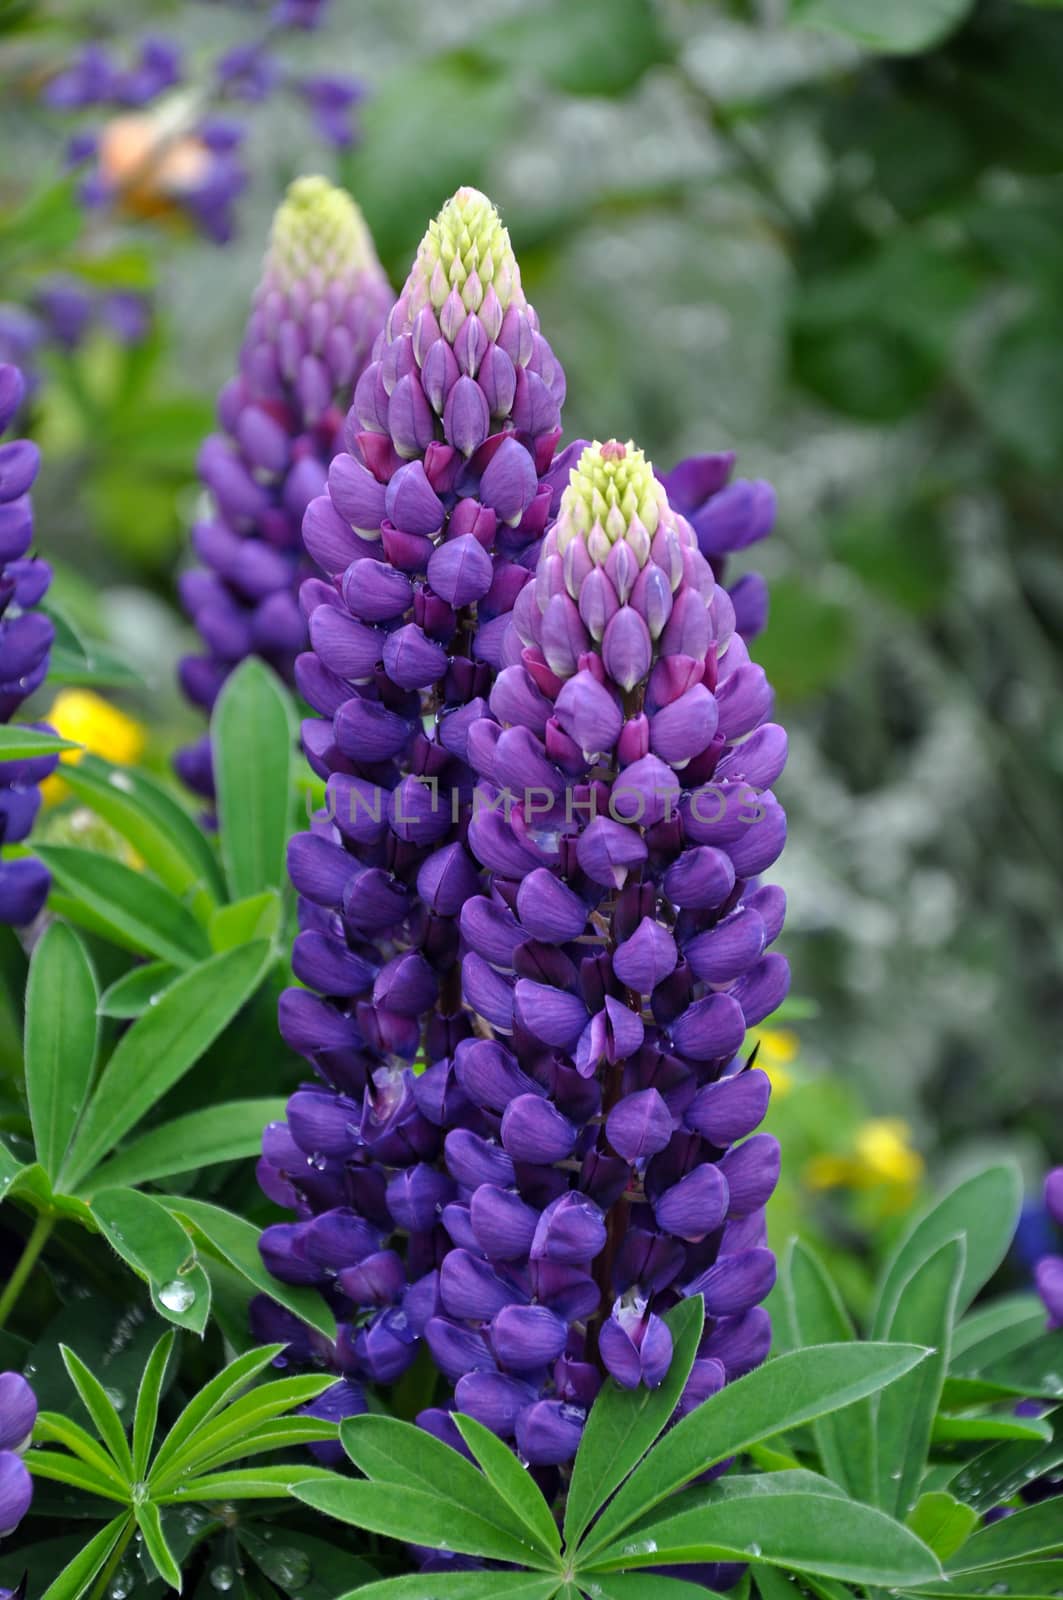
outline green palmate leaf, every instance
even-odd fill
[[[431,1578],[431,1600],[550,1600],[562,1592],[557,1577],[503,1571],[473,1572],[433,1574]],[[393,1600],[427,1600],[425,1576],[414,1574],[369,1584],[340,1596],[339,1600]]]
[[[1024,1390],[1018,1387],[987,1382],[979,1378],[947,1377],[943,1386],[940,1404],[941,1412],[963,1411],[999,1401],[1015,1400],[1024,1396]]]
[[[238,1357],[217,1374],[192,1398],[170,1430],[156,1454],[152,1469],[152,1478],[155,1482],[192,1435],[243,1391],[283,1350],[285,1346],[277,1344],[253,1349]]]
[[[137,1019],[151,1004],[156,1004],[167,987],[180,976],[180,969],[166,962],[154,961],[133,968],[105,990],[98,1004],[98,1015],[125,1020]]]
[[[597,1600],[711,1600],[714,1592],[703,1585],[672,1577],[662,1577],[655,1573],[616,1573],[596,1575],[591,1586],[583,1593],[590,1593]],[[785,1600],[793,1600],[794,1592],[788,1580],[780,1577],[778,1581],[782,1587],[777,1600],[782,1600],[785,1590]],[[776,1595],[765,1595],[763,1600],[776,1600]]]
[[[368,1414],[344,1420],[339,1431],[346,1454],[374,1483],[428,1495],[438,1493],[440,1484],[445,1482],[448,1501],[456,1513],[467,1514],[477,1526],[491,1527],[510,1548],[515,1542],[521,1550],[538,1549],[549,1567],[558,1547],[551,1542],[543,1546],[539,1535],[531,1533],[524,1520],[481,1472],[459,1455],[455,1465],[453,1449],[414,1426],[383,1415]],[[542,1567],[542,1560],[525,1563]],[[524,1559],[520,1557],[499,1557],[503,1559]]]
[[[249,1432],[206,1455],[195,1467],[196,1472],[214,1472],[234,1461],[242,1461],[253,1456],[276,1451],[303,1448],[319,1441],[339,1439],[339,1429],[336,1423],[308,1416],[292,1417],[283,1417]]]
[[[791,1476],[784,1473],[749,1479],[734,1478],[707,1491],[694,1491],[677,1499],[674,1510],[658,1519],[647,1518],[579,1567],[581,1572],[753,1558],[789,1569],[878,1586],[899,1586],[934,1577],[940,1569],[935,1557],[912,1532],[876,1509],[831,1492],[819,1494],[781,1482]]]
[[[124,1429],[113,1401],[97,1378],[71,1349],[61,1343],[60,1354],[67,1372],[94,1424],[100,1437],[121,1473],[128,1479],[132,1477],[132,1457]]]
[[[129,1487],[117,1487],[112,1479],[84,1461],[66,1454],[44,1450],[33,1452],[27,1464],[32,1476],[59,1483],[112,1502],[129,1503]]]
[[[950,1576],[976,1572],[980,1569],[1063,1552],[1063,1498],[1054,1498],[1029,1506],[983,1528],[971,1538],[947,1564],[946,1570]]]
[[[950,1487],[959,1498],[978,1512],[984,1512],[1009,1500],[1027,1484],[1049,1476],[1063,1461],[1063,1412],[1058,1410],[1051,1415],[1052,1439],[1042,1446],[1024,1441],[999,1443],[980,1453],[961,1467],[952,1478]]]
[[[29,760],[45,754],[81,748],[77,743],[65,739],[56,734],[41,731],[29,726],[14,724],[2,724],[0,728],[0,762]]]
[[[97,1047],[97,992],[95,976],[87,954],[74,932],[60,921],[51,924],[36,947],[31,960],[26,1002],[25,1055],[26,1088],[38,1160],[52,1179],[56,1176],[90,1089]]]
[[[860,1400],[902,1377],[926,1357],[927,1351],[914,1346],[852,1343],[795,1351],[771,1361],[705,1401],[667,1433],[630,1476],[591,1531],[586,1542],[592,1554],[675,1491],[711,1465],[751,1445]]]
[[[290,826],[290,800],[295,762],[295,724],[291,699],[272,671],[255,658],[249,658],[226,680],[210,720],[223,862],[231,896],[238,900],[281,885],[284,880],[284,858]]]
[[[693,1364],[704,1323],[704,1306],[700,1295],[679,1304],[665,1316],[673,1338],[674,1352],[668,1375],[657,1391],[642,1385],[630,1392],[610,1381],[591,1410],[578,1449],[566,1503],[564,1534],[569,1546],[578,1542],[595,1512],[644,1456],[671,1418]]]
[[[898,1340],[925,1344],[931,1351],[927,1359],[878,1398],[876,1414],[877,1454],[877,1503],[892,1514],[904,1518],[918,1496],[948,1361],[951,1328],[965,1264],[965,1242],[963,1236],[945,1242],[934,1254],[917,1266],[900,1290],[886,1334]]]
[[[463,1438],[495,1490],[545,1553],[560,1553],[561,1541],[557,1525],[537,1484],[520,1464],[512,1451],[495,1434],[471,1417],[455,1412],[454,1420]]]
[[[888,5],[877,5],[874,0],[791,0],[791,16],[795,22],[840,35],[873,50],[889,53],[910,54],[930,49],[954,31],[971,11],[975,0],[889,0]]]
[[[228,949],[253,939],[274,937],[281,926],[282,906],[280,894],[276,889],[270,889],[216,909],[209,918],[208,931],[211,946],[216,950]]]
[[[939,1597],[943,1600],[985,1600],[985,1596],[1007,1596],[1007,1600],[1022,1600],[1026,1597],[1058,1596],[1060,1573],[1058,1559],[1042,1562],[1018,1562],[1008,1565],[979,1569],[969,1576],[960,1576],[937,1583],[913,1586],[911,1593]]]
[[[848,1342],[856,1335],[837,1289],[818,1256],[794,1238],[784,1258],[781,1276],[782,1294],[791,1345],[798,1348],[824,1343]],[[875,1434],[872,1401],[853,1403],[843,1415],[832,1414],[812,1424],[817,1446],[826,1473],[858,1499],[873,1500],[875,1482]]]
[[[96,1222],[116,1252],[148,1282],[153,1303],[159,1314],[181,1327],[203,1334],[209,1316],[211,1293],[209,1280],[196,1258],[196,1252],[187,1233],[164,1206],[150,1196],[130,1188],[100,1189],[90,1204]]]
[[[67,845],[40,845],[34,849],[51,871],[62,892],[62,907],[72,919],[96,931],[104,930],[121,946],[160,958],[184,968],[210,953],[205,931],[187,907],[161,884],[109,857]]]
[[[311,1373],[267,1383],[229,1404],[222,1414],[200,1424],[192,1436],[170,1456],[162,1472],[157,1465],[152,1475],[153,1481],[163,1487],[189,1469],[200,1470],[204,1464],[233,1444],[246,1442],[265,1423],[270,1423],[292,1409],[317,1397],[336,1381],[331,1374]]]
[[[948,1493],[937,1491],[922,1495],[906,1519],[908,1527],[942,1560],[946,1560],[960,1548],[976,1527],[979,1519],[977,1513]]]
[[[230,1265],[253,1287],[294,1312],[297,1316],[330,1339],[336,1336],[335,1319],[320,1295],[311,1290],[282,1284],[267,1271],[262,1262],[258,1247],[259,1231],[254,1225],[224,1209],[190,1197],[162,1196],[162,1200],[171,1211],[190,1226],[202,1247]]]
[[[771,1566],[756,1564],[751,1569],[757,1592],[763,1600],[793,1600],[792,1578]]]
[[[918,1266],[925,1262],[948,1240],[964,1235],[967,1253],[957,1299],[957,1310],[964,1310],[1003,1260],[1012,1239],[1022,1200],[1022,1180],[1013,1164],[990,1167],[954,1187],[913,1225],[887,1264],[878,1292],[872,1332],[874,1338],[881,1338],[889,1326],[904,1286]]]
[[[243,1499],[286,1499],[291,1497],[297,1486],[333,1480],[336,1476],[325,1469],[318,1469],[296,1462],[283,1466],[270,1466],[206,1473],[166,1491],[161,1491],[153,1496],[158,1504],[178,1504],[194,1502],[210,1502]]]
[[[277,1530],[266,1528],[261,1535],[253,1525],[245,1521],[236,1529],[239,1542],[263,1574],[283,1592],[303,1600],[332,1600],[354,1580],[367,1585],[379,1576],[375,1568],[354,1556],[349,1551],[298,1530],[286,1526],[281,1543],[276,1536]]]
[[[181,1572],[164,1534],[159,1508],[152,1501],[148,1500],[139,1504],[136,1509],[136,1521],[147,1553],[160,1576],[170,1587],[180,1591],[182,1584]]]
[[[60,1413],[43,1411],[38,1414],[33,1435],[35,1444],[60,1444],[87,1465],[93,1468],[125,1497],[127,1482],[109,1454],[98,1441],[76,1422]]]
[[[1044,1307],[1038,1296],[1032,1293],[1004,1297],[971,1312],[953,1330],[951,1370],[961,1373],[977,1373],[985,1365],[1001,1359],[1039,1338],[1043,1332],[1045,1320]]]
[[[177,895],[184,896],[194,889],[205,890],[211,900],[219,898],[225,890],[214,850],[196,821],[161,783],[139,769],[118,768],[96,756],[87,754],[78,764],[63,768],[64,779],[73,792],[127,840],[161,882]]]
[[[29,1164],[20,1161],[8,1147],[0,1140],[0,1204],[8,1194],[17,1189],[21,1178],[29,1169]]]
[[[1046,1442],[1052,1438],[1052,1425],[1038,1418],[978,1415],[966,1417],[938,1415],[934,1422],[931,1438],[935,1444],[1017,1440]]]
[[[292,1492],[298,1500],[338,1520],[395,1539],[526,1566],[536,1570],[551,1570],[556,1563],[529,1541],[512,1534],[503,1526],[460,1505],[451,1504],[438,1479],[431,1491],[401,1487],[394,1482],[364,1482],[328,1475],[327,1480],[296,1481]]]
[[[172,1329],[162,1337],[154,1348],[144,1370],[139,1387],[135,1409],[132,1439],[132,1449],[135,1479],[143,1479],[147,1473],[158,1415],[159,1403],[176,1335]]]
[[[1063,1397],[1063,1357],[1059,1332],[1053,1330],[1001,1359],[989,1362],[979,1374],[987,1380],[1020,1388],[1026,1394],[1050,1399]]]
[[[81,1124],[61,1175],[64,1188],[75,1189],[132,1126],[190,1069],[256,990],[273,958],[268,944],[260,943],[217,955],[180,977],[123,1036],[104,1070]]]
[[[94,1175],[95,1185],[135,1185],[226,1161],[246,1159],[259,1155],[263,1127],[284,1116],[286,1101],[281,1097],[221,1103],[181,1117],[149,1131],[111,1157]]]
[[[128,1531],[132,1519],[126,1513],[113,1519],[90,1540],[73,1560],[68,1563],[45,1592],[41,1600],[79,1600],[93,1582]]]

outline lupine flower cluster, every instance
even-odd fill
[[[672,1351],[662,1313],[682,1295],[704,1295],[707,1331],[680,1412],[764,1359],[771,1333],[761,1302],[775,1278],[763,1217],[778,1171],[778,1145],[756,1130],[768,1102],[769,1080],[740,1055],[746,1031],[779,1005],[789,981],[785,960],[769,950],[783,923],[784,895],[756,881],[782,848],[786,820],[770,788],[785,762],[786,735],[769,721],[772,691],[735,628],[735,607],[705,557],[749,542],[771,524],[770,492],[734,485],[749,503],[694,531],[634,445],[576,445],[556,456],[564,379],[523,293],[507,234],[484,196],[460,190],[432,226],[355,395],[346,443],[303,523],[306,548],[328,577],[303,585],[312,649],[297,662],[296,684],[319,715],[302,730],[310,765],[326,780],[326,812],[290,844],[289,866],[302,911],[292,964],[304,986],[281,997],[281,1032],[319,1073],[264,1135],[261,1183],[299,1218],[265,1230],[262,1256],[281,1281],[317,1285],[336,1309],[341,1333],[332,1348],[263,1299],[254,1309],[260,1335],[289,1338],[294,1356],[329,1360],[344,1377],[317,1405],[338,1416],[364,1407],[363,1383],[393,1383],[426,1344],[452,1396],[419,1421],[458,1446],[449,1407],[471,1412],[544,1470],[570,1460],[604,1371],[629,1387],[662,1382]],[[729,458],[703,458],[682,479],[700,509],[728,495]]]
[[[1043,1256],[1037,1263],[1035,1269],[1035,1283],[1048,1313],[1050,1329],[1063,1329],[1063,1254],[1050,1253]],[[1056,1167],[1046,1177],[1044,1194],[1045,1206],[1051,1220],[1059,1230],[1063,1230],[1063,1167]]]
[[[729,557],[768,537],[775,521],[776,499],[773,487],[764,480],[731,479],[735,458],[733,451],[688,458],[662,477],[671,507],[692,525],[701,554],[708,560],[716,580],[723,583]],[[744,574],[728,589],[735,612],[735,629],[747,643],[763,631],[768,615],[768,588],[760,573],[751,572]]]
[[[16,439],[0,445],[0,721],[8,722],[26,698],[41,685],[47,673],[55,626],[39,608],[53,575],[48,563],[29,554],[33,537],[33,514],[29,492],[39,467],[39,450],[30,440]],[[0,762],[0,844],[18,844],[29,835],[40,806],[40,784],[56,767],[58,756],[48,755],[25,760]],[[33,857],[0,860],[0,922],[21,926],[32,921],[44,904],[51,880],[45,866]],[[0,437],[23,403],[24,383],[18,367],[0,364]]]
[[[225,243],[233,233],[235,204],[249,182],[242,152],[246,131],[243,122],[225,109],[235,103],[261,104],[283,88],[305,103],[318,136],[337,148],[349,148],[356,140],[355,110],[365,93],[359,82],[345,74],[301,74],[290,71],[274,47],[285,31],[314,29],[325,19],[325,0],[279,0],[270,13],[266,33],[223,51],[211,65],[207,83],[187,83],[182,50],[171,38],[144,38],[133,60],[123,65],[101,43],[88,43],[68,65],[48,79],[42,92],[45,103],[58,111],[106,110],[112,114],[98,131],[78,130],[67,145],[70,166],[87,168],[80,194],[89,207],[115,206],[133,214],[153,216],[182,215],[214,242]]]
[[[37,1403],[30,1386],[18,1373],[8,1371],[0,1373],[0,1539],[13,1532],[28,1510],[32,1497],[32,1479],[21,1458],[21,1453],[29,1443],[37,1416]]]
[[[364,369],[393,297],[361,215],[351,198],[322,178],[297,179],[277,213],[263,273],[245,335],[238,373],[222,391],[217,411],[222,431],[206,439],[199,456],[199,472],[212,500],[212,514],[194,527],[193,544],[201,565],[182,576],[181,599],[205,646],[205,653],[184,658],[179,672],[183,689],[193,703],[208,712],[232,667],[249,654],[258,654],[291,682],[296,658],[308,639],[297,596],[299,581],[307,570],[299,532],[305,509],[325,490],[328,464],[341,445],[345,411],[354,383]],[[206,736],[178,756],[179,774],[197,793],[212,795],[209,740]]]

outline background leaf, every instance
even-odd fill
[[[272,957],[268,946],[258,943],[216,955],[177,979],[123,1036],[106,1066],[80,1126],[62,1178],[68,1187],[76,1187],[137,1121],[202,1055],[260,984]]]
[[[26,1088],[38,1159],[53,1180],[58,1172],[91,1086],[97,1046],[97,992],[95,975],[87,955],[76,935],[62,922],[52,922],[37,945],[31,958],[26,1004],[25,1058]]]
[[[290,699],[274,673],[255,658],[247,658],[225,683],[214,708],[211,730],[222,855],[230,893],[235,900],[253,896],[283,883],[285,851],[290,830],[291,799],[295,757],[294,715]]]

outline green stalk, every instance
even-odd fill
[[[0,1297],[0,1328],[2,1328],[55,1225],[55,1217],[41,1212],[37,1217],[18,1263]]]

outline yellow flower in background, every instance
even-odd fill
[[[847,1188],[855,1190],[881,1189],[887,1191],[899,1209],[907,1205],[924,1174],[924,1160],[912,1143],[910,1126],[902,1119],[886,1117],[868,1119],[857,1128],[851,1153],[817,1155],[807,1163],[804,1174],[806,1184],[813,1189]]]
[[[795,1059],[799,1050],[799,1038],[791,1028],[763,1027],[752,1030],[749,1036],[749,1044],[757,1046],[756,1065],[766,1072],[771,1082],[774,1095],[779,1098],[784,1096],[793,1088],[794,1076],[788,1069]]]
[[[62,752],[60,759],[62,763],[77,764],[86,750],[119,765],[133,765],[143,753],[148,734],[143,725],[91,691],[72,688],[60,691],[44,719],[52,725],[60,736],[82,745],[83,749]],[[57,773],[45,780],[41,787],[45,803],[54,804],[70,791]]]

